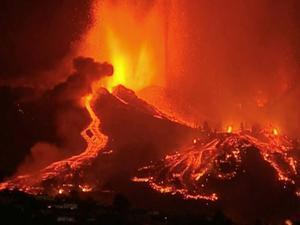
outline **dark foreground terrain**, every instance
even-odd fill
[[[140,209],[132,208],[127,198],[121,195],[115,195],[112,205],[108,205],[88,199],[82,199],[75,193],[68,197],[64,196],[55,197],[43,196],[32,196],[21,192],[13,191],[2,191],[0,194],[0,205],[1,225],[16,225],[28,224],[32,225],[43,224],[88,224],[111,225],[115,224],[122,225],[140,225],[145,224],[154,225],[159,225],[163,224],[167,225],[198,224],[234,224],[221,213],[217,212],[210,216],[200,215],[193,215],[183,211],[173,212],[164,212],[153,209]]]
[[[180,210],[164,211],[153,209],[139,209],[131,207],[129,200],[124,195],[116,194],[111,204],[108,205],[102,202],[91,200],[93,199],[79,197],[78,193],[73,193],[69,196],[60,196],[56,197],[44,196],[34,196],[26,194],[22,192],[5,190],[0,193],[0,207],[1,225],[21,225],[25,224],[36,225],[41,224],[45,225],[49,224],[82,224],[87,225],[91,224],[106,225],[165,225],[191,225],[195,224],[210,225],[224,225],[239,224],[234,223],[221,212],[217,211],[209,215],[201,214],[193,214],[189,212]],[[282,224],[300,224],[300,222],[287,220]],[[257,221],[255,225],[264,224],[273,224]]]

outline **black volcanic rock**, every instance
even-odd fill
[[[147,161],[156,159],[178,147],[189,138],[196,133],[195,129],[186,126],[172,121],[165,115],[141,99],[137,97],[133,91],[129,90],[122,86],[119,86],[114,90],[113,95],[103,89],[99,95],[98,99],[95,104],[94,109],[101,121],[101,130],[109,137],[113,150],[118,152],[120,154],[130,155],[132,162],[134,157],[137,161]]]
[[[93,164],[93,174],[100,182],[103,187],[122,193],[132,193],[132,189],[131,178],[136,175],[137,170],[143,165],[158,160],[166,154],[172,152],[177,149],[184,143],[191,142],[191,138],[197,133],[197,130],[167,119],[169,118],[154,107],[136,96],[134,92],[124,87],[120,86],[114,90],[113,94],[109,93],[106,89],[100,89],[98,93],[98,97],[93,104],[94,111],[101,121],[100,127],[102,132],[109,137],[107,146],[103,153],[102,152]],[[135,185],[138,190],[140,188]]]

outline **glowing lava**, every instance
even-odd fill
[[[89,94],[83,98],[85,108],[88,111],[91,118],[91,122],[88,127],[81,132],[82,137],[86,140],[87,146],[85,150],[80,154],[61,161],[55,162],[38,172],[33,174],[29,174],[18,176],[0,184],[0,189],[17,189],[26,192],[35,194],[39,193],[60,194],[67,193],[73,190],[80,190],[84,192],[92,191],[92,188],[85,183],[84,178],[80,176],[81,172],[92,163],[94,159],[98,156],[105,147],[109,138],[100,132],[100,121],[94,112],[92,106],[92,102],[96,96],[95,94]],[[45,186],[43,183],[51,181],[56,184],[53,188]],[[77,184],[79,180],[85,184]]]
[[[101,61],[107,61],[114,66],[114,76],[103,80],[103,84],[110,92],[114,86],[121,84],[133,90],[140,90],[150,85],[163,83],[163,74],[165,73],[166,23],[165,4],[159,1],[154,4],[149,4],[145,2],[138,2],[118,1],[118,3],[108,0],[102,1],[95,1],[93,5],[93,23],[90,30],[87,34],[80,50],[80,54],[90,56]]]
[[[139,169],[139,175],[133,178],[133,182],[145,182],[153,189],[159,192],[164,193],[178,194],[187,199],[200,199],[214,201],[218,200],[221,196],[215,191],[212,184],[219,180],[222,182],[234,179],[237,175],[245,172],[242,166],[246,151],[258,151],[263,160],[275,171],[278,181],[282,183],[283,189],[287,185],[291,185],[295,191],[295,196],[299,196],[298,187],[299,189],[298,162],[297,153],[299,149],[293,145],[293,141],[285,136],[278,136],[263,129],[258,133],[254,133],[248,130],[235,133],[230,132],[224,133],[210,133],[193,140],[193,145],[187,148],[182,149],[173,154],[167,155],[161,161]]]
[[[71,189],[76,189],[84,191],[90,190],[86,182],[81,183],[80,186],[74,180],[82,180],[82,177],[74,177],[74,174],[78,174],[93,161],[105,147],[108,139],[99,129],[100,125],[100,120],[93,111],[92,102],[96,98],[95,94],[100,86],[106,87],[110,92],[115,85],[122,84],[134,90],[139,90],[162,80],[165,66],[165,46],[166,42],[165,35],[165,5],[161,3],[151,4],[129,3],[121,1],[117,4],[113,1],[95,1],[93,4],[93,23],[90,30],[86,35],[79,49],[80,55],[85,55],[100,61],[107,61],[114,66],[114,76],[103,79],[91,85],[94,92],[84,97],[83,98],[84,105],[91,118],[91,123],[81,134],[87,144],[87,148],[80,154],[61,161],[56,162],[43,169],[35,174],[28,174],[15,177],[1,184],[0,189],[17,189],[32,193],[44,192],[43,183],[48,180],[55,180],[56,186],[56,193],[65,192]]]

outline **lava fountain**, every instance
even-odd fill
[[[133,90],[140,90],[150,85],[157,84],[163,85],[163,74],[165,74],[166,54],[166,47],[167,43],[166,34],[167,31],[166,10],[167,5],[163,0],[155,3],[123,1],[111,1],[106,0],[102,1],[95,1],[93,5],[93,22],[89,31],[84,38],[84,40],[79,50],[80,54],[90,56],[100,61],[109,61],[114,67],[114,76],[103,80],[102,83],[110,92],[114,86],[121,84]]]
[[[81,96],[85,108],[89,114],[91,122],[87,128],[82,131],[81,135],[87,143],[86,149],[80,154],[61,161],[56,162],[33,174],[27,174],[14,177],[1,184],[0,189],[18,189],[25,192],[34,193],[44,192],[43,182],[54,179],[56,184],[54,194],[61,194],[72,189],[90,190],[84,182],[74,187],[74,183],[77,183],[78,178],[73,176],[85,166],[89,165],[101,152],[105,147],[109,138],[100,132],[100,120],[94,112],[93,107],[91,103],[97,99],[97,93],[101,87],[106,87],[110,92],[115,85],[122,84],[134,90],[139,90],[155,83],[163,83],[162,79],[165,67],[165,47],[166,43],[165,36],[166,29],[165,12],[166,3],[148,4],[144,4],[124,2],[104,1],[96,1],[93,5],[93,22],[82,43],[79,48],[79,54],[91,56],[102,61],[109,61],[114,67],[114,76],[103,78],[90,84],[92,92],[84,96]]]

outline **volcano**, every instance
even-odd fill
[[[247,163],[249,154],[256,154],[258,158],[254,161],[260,160],[264,161],[266,167],[272,170],[278,181],[282,183],[283,188],[286,189],[288,185],[292,185],[295,195],[298,196],[299,180],[299,168],[297,164],[299,160],[299,147],[292,142],[288,137],[280,136],[280,137],[275,134],[269,134],[263,130],[256,134],[249,131],[245,131],[238,133],[212,133],[204,134],[194,141],[194,145],[181,149],[173,154],[164,156],[164,159],[154,164],[138,169],[143,174],[149,174],[132,179],[137,182],[146,182],[154,189],[163,193],[181,194],[185,199],[204,199],[212,201],[218,200],[218,194],[214,192],[209,194],[208,189],[219,189],[212,186],[221,185],[220,182],[233,180],[245,173],[249,170]]]
[[[1,189],[16,189],[33,194],[67,195],[73,191],[86,192],[94,192],[106,189],[117,192],[126,192],[129,185],[134,190],[139,191],[140,187],[137,183],[143,183],[151,189],[166,196],[170,195],[183,200],[206,202],[219,202],[231,207],[235,194],[249,204],[249,188],[258,191],[256,198],[261,199],[268,205],[274,203],[273,197],[283,196],[286,200],[280,204],[289,201],[298,202],[299,190],[299,142],[269,129],[255,127],[234,132],[230,128],[227,132],[213,131],[207,127],[192,128],[175,121],[170,117],[140,98],[131,90],[123,86],[117,86],[111,94],[104,88],[98,89],[93,98],[89,94],[85,99],[85,105],[91,117],[91,124],[82,132],[82,136],[87,142],[86,150],[80,154],[54,163],[41,170],[31,174],[20,175],[7,180],[1,184]]]
[[[110,196],[109,207],[114,205],[113,198],[121,199],[126,207],[119,208],[123,217],[131,202],[134,209],[168,210],[175,214],[221,211],[236,222],[253,224],[257,219],[275,223],[300,220],[300,149],[299,132],[300,116],[298,104],[300,96],[299,80],[300,33],[296,1],[292,0],[284,3],[269,1],[238,1],[232,2],[212,1],[150,1],[83,0],[73,4],[47,3],[32,4],[6,3],[2,15],[10,14],[3,23],[3,46],[6,64],[0,72],[6,77],[0,80],[2,105],[5,116],[1,116],[3,127],[0,175],[0,190],[6,190],[13,195],[19,192],[37,199],[41,196],[53,199],[68,199],[85,200],[90,198],[104,204],[106,196]],[[33,15],[28,20],[19,19],[26,15]]]
[[[178,146],[179,141],[194,131],[190,128],[172,121],[166,115],[136,96],[134,92],[122,86],[117,86],[111,95],[105,88],[100,88],[95,95],[95,99],[90,95],[84,98],[84,104],[91,117],[91,123],[81,134],[87,145],[86,150],[80,154],[54,163],[41,170],[34,173],[17,176],[1,184],[1,189],[18,189],[22,191],[34,194],[38,194],[45,193],[54,195],[58,194],[67,193],[73,190],[89,191],[93,189],[100,189],[96,185],[98,181],[95,177],[91,181],[90,170],[95,160],[102,154],[112,154],[113,161],[119,160],[129,154],[132,156],[131,166],[126,166],[126,170],[133,170],[150,159],[157,159],[165,153]],[[110,173],[104,171],[105,175]]]

